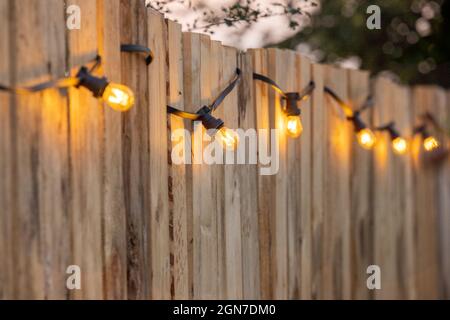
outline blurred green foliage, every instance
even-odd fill
[[[359,57],[360,67],[369,70],[374,74],[388,70],[396,74],[402,82],[411,84],[424,83],[434,83],[450,88],[450,1],[434,0],[322,0],[321,11],[312,17],[312,25],[277,46],[294,49],[299,47],[305,49],[319,62],[336,63],[350,57]],[[370,14],[366,13],[369,5],[378,5],[381,9],[381,30],[369,30],[365,24]]]

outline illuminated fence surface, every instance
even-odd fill
[[[145,8],[144,1],[132,0],[16,1],[0,0],[0,84],[25,85],[65,76],[100,53],[104,60],[100,70],[112,81],[125,84],[134,91],[135,107],[123,114],[104,106],[87,91],[74,88],[17,96],[0,92],[0,298],[61,299],[198,299],[202,298],[263,299],[417,299],[450,298],[450,164],[448,158],[438,162],[425,156],[420,136],[414,136],[405,155],[394,154],[388,132],[376,132],[377,142],[371,151],[359,147],[353,127],[334,100],[323,92],[326,85],[354,109],[366,102],[370,85],[368,73],[313,64],[295,52],[275,49],[257,49],[243,53],[198,34],[181,32],[180,26]],[[278,94],[264,83],[253,80],[253,71],[270,77],[288,92],[299,92],[313,80],[316,87],[310,100],[300,102],[303,133],[296,140],[279,131],[279,172],[273,176],[260,175],[261,165],[175,165],[170,156],[174,146],[169,137],[176,128],[192,129],[192,122],[167,114],[166,104],[192,113],[211,102],[234,76],[238,66],[242,71],[242,80],[215,113],[229,128],[260,129],[282,128],[285,122]],[[448,125],[450,118],[450,94],[437,87],[403,87],[383,78],[373,81],[374,105],[361,116],[373,128],[395,120],[397,131],[410,138],[421,114],[428,111]],[[151,47],[155,59],[148,67],[142,57],[119,52],[123,43],[134,43]],[[78,4],[82,11],[82,29],[69,31],[65,27],[65,5]],[[81,269],[81,290],[66,289],[67,266],[78,265]],[[381,290],[368,290],[366,268],[371,265],[381,266]]]

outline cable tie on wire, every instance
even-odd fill
[[[141,53],[145,54],[146,56],[145,60],[147,65],[150,65],[154,59],[154,55],[150,48],[149,48],[145,46],[133,44],[122,44],[121,46],[121,50],[122,52]]]

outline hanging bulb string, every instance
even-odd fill
[[[0,90],[3,91],[10,92],[16,94],[22,95],[31,94],[43,91],[48,89],[55,88],[59,88],[57,89],[72,87],[79,85],[80,81],[80,77],[67,77],[63,78],[52,80],[27,87],[11,87],[0,84]],[[93,60],[89,62],[94,64],[89,68],[89,72],[94,72],[101,64],[101,58],[98,54]]]
[[[219,95],[209,106],[205,106],[195,113],[183,111],[168,105],[167,108],[167,113],[183,118],[194,121],[199,120],[206,114],[210,114],[218,108],[226,97],[230,94],[239,82],[241,78],[241,70],[237,67],[235,78],[231,82]]]

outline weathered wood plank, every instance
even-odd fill
[[[297,229],[302,213],[300,209],[301,204],[299,195],[301,194],[299,180],[300,180],[299,163],[299,141],[304,137],[292,138],[287,136],[286,141],[287,145],[286,150],[286,171],[287,211],[287,233],[288,241],[287,246],[288,254],[287,258],[288,270],[288,299],[300,299],[300,286],[299,282],[301,259],[301,255],[297,248],[297,238],[299,234]],[[284,51],[285,57],[283,64],[291,68],[289,71],[285,70],[284,83],[279,83],[286,92],[299,92],[302,90],[298,88],[298,81],[297,77],[299,70],[297,69],[296,56],[293,51]],[[284,130],[282,134],[287,135],[286,131],[286,115],[283,114],[283,122]]]
[[[201,104],[200,97],[200,38],[199,34],[187,33],[183,33],[183,75],[184,97],[184,104],[185,110],[192,112],[196,112]],[[186,167],[186,183],[187,187],[186,191],[187,207],[190,212],[188,216],[188,227],[187,231],[188,235],[188,263],[191,267],[189,270],[189,286],[190,298],[199,299],[195,276],[199,271],[198,255],[199,251],[199,234],[198,213],[194,199],[194,195],[197,187],[194,181],[194,177],[197,165],[191,165]],[[194,132],[192,123],[187,123],[186,127],[191,133],[191,139]],[[194,164],[196,160],[195,154],[192,154],[191,161]],[[196,146],[193,140],[191,146],[193,153]]]
[[[149,105],[147,101],[148,93],[148,73],[143,71],[148,68],[142,55],[138,54],[123,53],[121,61],[121,73],[122,83],[129,86],[135,92],[135,107],[123,114],[122,131],[122,148],[125,208],[126,220],[127,255],[127,299],[150,299],[151,280],[149,247],[150,231],[149,223],[150,219],[149,214],[150,210],[149,175]],[[139,0],[122,0],[120,4],[121,18],[121,44],[146,44],[148,39],[147,32],[147,10],[143,2]]]
[[[324,95],[323,91],[325,75],[325,69],[323,65],[312,64],[312,76],[316,86],[315,90],[312,97],[312,127],[314,131],[312,137],[312,148],[311,153],[312,161],[311,165],[312,179],[312,197],[311,201],[312,205],[312,264],[311,287],[312,299],[324,299],[323,289],[322,291],[324,281],[323,276],[323,258],[324,252],[323,248],[325,208],[325,166],[326,144],[323,139],[326,135],[326,127],[324,124],[326,120],[325,111]]]
[[[66,293],[65,282],[65,268],[70,246],[70,237],[66,234],[68,220],[67,209],[68,195],[64,189],[67,185],[68,179],[67,152],[67,105],[63,95],[59,94],[57,90],[49,90],[43,93],[13,97],[13,134],[11,155],[14,162],[12,171],[14,182],[12,186],[14,206],[13,235],[10,240],[15,246],[14,260],[16,279],[14,286],[14,298],[23,299],[64,298]],[[10,13],[12,36],[10,52],[14,54],[15,61],[10,68],[12,84],[24,86],[63,76],[65,72],[65,52],[64,35],[58,32],[59,26],[64,23],[63,4],[56,2],[28,1],[20,4],[11,2]],[[26,11],[21,10],[22,6],[27,7]]]
[[[415,271],[414,262],[414,252],[415,248],[414,239],[415,222],[414,215],[414,198],[412,174],[411,142],[409,138],[413,133],[413,110],[411,105],[409,88],[398,85],[392,86],[392,106],[396,106],[389,110],[398,130],[402,137],[408,139],[408,150],[406,154],[396,156],[393,162],[395,178],[394,185],[396,192],[395,206],[394,210],[395,214],[395,245],[397,249],[396,265],[399,290],[398,294],[400,299],[416,299],[414,275]]]
[[[271,222],[271,213],[272,215],[271,205],[274,195],[272,191],[273,185],[272,186],[273,176],[261,174],[261,170],[268,167],[269,163],[264,163],[258,162],[258,207],[257,209],[258,213],[259,247],[260,297],[262,299],[269,299],[273,298],[273,289],[271,255],[271,248],[272,244],[271,240],[273,229]],[[270,141],[269,98],[269,90],[271,90],[267,85],[260,81],[253,81],[253,94],[254,106],[256,114],[256,127],[261,134],[258,145],[258,152],[265,155],[269,154],[271,146]],[[268,74],[268,62],[267,51],[262,49],[255,49],[251,51],[253,63],[253,72],[265,75]],[[265,143],[261,145],[263,139]],[[265,136],[261,136],[264,132]]]
[[[435,299],[439,298],[441,283],[438,276],[440,267],[438,244],[438,219],[437,206],[439,201],[437,197],[438,193],[436,176],[438,172],[437,165],[425,157],[421,139],[418,135],[415,140],[413,152],[414,156],[413,160],[414,180],[415,217],[417,226],[415,244],[415,259],[416,290],[418,299]],[[413,89],[412,100],[414,107],[414,116],[418,119],[427,111],[435,114],[438,110],[436,106],[441,107],[440,99],[445,99],[445,93],[442,91],[436,91],[431,87],[417,87]]]
[[[151,298],[156,299],[167,299],[171,298],[170,263],[169,205],[168,192],[167,126],[166,97],[166,88],[168,79],[166,55],[167,37],[167,26],[161,15],[149,9],[148,14],[148,45],[153,51],[157,58],[148,68],[148,76],[149,132],[150,164],[149,168],[150,176],[150,189],[146,191],[150,193],[150,243],[151,271],[152,275],[151,286]]]
[[[169,159],[170,166],[169,187],[169,191],[170,209],[172,222],[171,235],[172,249],[171,247],[172,263],[173,298],[178,299],[189,299],[191,296],[189,285],[189,277],[191,265],[189,265],[188,250],[188,227],[189,217],[192,213],[191,208],[187,208],[186,190],[187,186],[186,181],[186,165],[173,163],[173,159]],[[181,26],[169,20],[168,25],[168,39],[169,79],[169,84],[168,101],[170,105],[184,111],[183,90],[183,48]],[[172,136],[178,140],[173,140],[169,145],[170,155],[173,151],[173,147],[180,143],[184,145],[184,157],[185,161],[191,158],[191,154],[186,154],[189,143],[184,137]],[[171,116],[169,122],[170,135],[186,127],[182,118]]]
[[[325,193],[324,240],[323,282],[324,297],[328,299],[351,299],[351,291],[350,274],[352,274],[350,262],[350,153],[353,134],[351,125],[346,119],[343,112],[328,96],[325,102],[326,132],[325,141],[320,142],[328,144],[325,156],[326,183],[324,187]],[[327,67],[325,84],[344,100],[348,101],[348,79],[346,70]]]
[[[13,137],[12,130],[12,95],[1,91],[0,96],[0,196],[0,205],[2,209],[0,215],[0,256],[4,257],[0,261],[0,300],[13,298],[13,286],[15,279],[13,271],[13,246],[12,229],[13,209],[12,205],[13,197],[13,174],[13,156],[12,141]],[[10,26],[11,1],[7,0],[0,0],[0,82],[4,85],[11,85],[11,71],[13,68],[13,63],[10,52],[12,38],[14,35]]]
[[[374,148],[374,177],[373,206],[374,228],[374,264],[380,267],[382,274],[382,285],[381,290],[375,290],[375,299],[399,299],[397,264],[396,263],[397,252],[395,235],[396,219],[398,213],[395,209],[395,203],[397,195],[395,188],[395,175],[393,163],[396,160],[391,147],[391,138],[387,132],[377,133],[377,142]],[[394,120],[390,112],[393,107],[392,90],[393,83],[387,79],[382,78],[376,80],[375,89],[376,94],[373,118],[374,127],[384,125]]]
[[[301,216],[297,218],[296,225],[296,240],[295,244],[300,266],[296,268],[299,291],[299,298],[304,299],[312,299],[312,278],[312,194],[312,159],[313,137],[315,128],[313,126],[313,112],[312,97],[306,100],[302,101],[300,105],[302,113],[303,132],[301,137],[297,140],[296,159],[296,170],[299,176],[296,182],[298,186],[299,195],[297,195],[298,202],[298,210],[297,215]],[[309,84],[312,79],[312,69],[310,61],[308,59],[297,54],[296,56],[297,74],[297,90],[302,90]]]
[[[373,229],[371,204],[372,202],[371,194],[372,164],[372,151],[363,148],[358,144],[355,134],[351,138],[351,163],[352,167],[350,179],[351,187],[351,251],[352,273],[352,299],[370,299],[372,293],[367,287],[366,282],[367,276],[366,271],[368,266],[373,264]],[[349,74],[349,102],[354,111],[362,107],[366,101],[370,93],[369,82],[369,73],[362,71],[351,71]],[[372,108],[363,112],[361,115],[362,120],[369,126],[372,124]]]
[[[81,267],[81,290],[71,291],[72,298],[83,299],[104,299],[103,282],[103,248],[102,237],[103,195],[104,109],[100,102],[86,89],[71,88],[69,92],[70,120],[70,148],[72,207],[72,220],[73,254],[72,263]],[[94,59],[97,54],[98,41],[97,32],[97,3],[89,0],[68,1],[68,5],[74,4],[79,6],[83,13],[80,30],[69,32],[69,65],[73,74],[81,64],[85,64]]]
[[[104,279],[104,295],[106,299],[127,299],[127,255],[126,232],[125,205],[123,165],[123,157],[117,155],[122,155],[122,113],[107,107],[104,112],[104,151],[103,220],[103,241],[104,259],[103,263]],[[121,58],[120,47],[121,43],[120,32],[116,32],[120,27],[120,17],[121,13],[120,0],[98,0],[97,7],[99,53],[103,57],[102,70],[111,82],[121,82]]]
[[[274,279],[274,299],[288,299],[288,260],[287,262],[288,251],[287,225],[288,221],[287,193],[288,189],[287,182],[287,136],[284,130],[284,115],[281,108],[281,100],[279,94],[272,91],[269,94],[269,108],[271,127],[277,129],[276,136],[276,142],[274,148],[275,152],[279,152],[279,171],[274,177],[274,189],[275,197],[272,209],[272,219],[271,223],[276,227],[272,239],[273,243],[272,252],[272,268]],[[289,67],[285,62],[287,55],[285,51],[274,49],[268,49],[268,57],[269,61],[268,76],[284,88],[287,84],[285,78],[288,73]]]
[[[253,131],[255,134],[254,136],[249,133],[251,141],[240,140],[240,147],[245,149],[247,154],[245,164],[239,167],[240,173],[240,184],[241,202],[242,250],[243,299],[260,299],[260,281],[258,221],[258,168],[256,163],[250,163],[250,156],[257,156],[257,132]],[[251,53],[238,53],[239,67],[242,72],[242,79],[238,88],[238,97],[239,127],[244,130],[253,130],[257,128],[256,123],[256,112],[252,94],[253,88],[253,66]],[[250,144],[254,142],[254,147]]]

